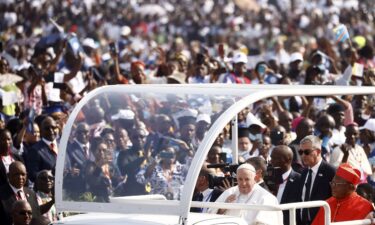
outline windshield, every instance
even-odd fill
[[[191,92],[180,94],[176,93],[140,92],[121,92],[108,90],[88,100],[79,111],[75,119],[69,135],[65,156],[63,182],[63,201],[92,202],[110,202],[115,197],[150,195],[169,200],[180,200],[183,187],[186,182],[186,177],[189,167],[198,148],[206,133],[221,113],[242,97],[238,96],[219,94],[211,95]],[[214,163],[224,162],[214,158],[210,159]]]
[[[337,95],[363,93],[368,94],[374,91],[373,87],[341,87],[334,88],[321,86],[316,88],[307,86],[301,88],[290,86],[250,86],[207,85],[151,86],[147,85],[135,86],[123,86],[119,85],[101,88],[91,92],[81,100],[71,113],[62,134],[56,170],[56,206],[61,210],[88,212],[96,212],[155,213],[155,207],[159,207],[157,214],[171,214],[187,216],[189,210],[195,184],[203,163],[212,164],[237,162],[240,158],[244,158],[240,151],[244,144],[240,144],[241,126],[248,127],[253,124],[264,127],[273,122],[264,114],[267,108],[259,106],[271,104],[269,97],[276,96],[322,95]],[[262,154],[266,141],[254,135],[254,142],[263,143],[258,154]],[[254,118],[256,113],[264,124]],[[221,151],[214,146],[222,146]],[[318,100],[324,99],[318,96]],[[249,127],[249,133],[253,132]]]

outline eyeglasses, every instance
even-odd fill
[[[315,150],[311,149],[308,149],[302,150],[302,149],[298,151],[299,155],[301,155],[302,157],[303,154],[308,155]]]
[[[32,211],[26,210],[28,211],[24,210],[23,211],[19,211],[18,214],[22,216],[27,216],[25,215],[31,216],[32,215]]]
[[[338,185],[344,185],[349,183],[345,182],[338,182],[332,181],[331,180],[330,185],[334,187]]]

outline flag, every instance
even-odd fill
[[[343,42],[348,39],[349,39],[349,33],[346,26],[343,24],[339,24],[335,29],[334,27],[335,40],[336,43]]]

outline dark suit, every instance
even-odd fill
[[[68,147],[67,152],[70,159],[70,163],[72,167],[78,168],[82,170],[87,160],[93,161],[94,162],[95,161],[95,157],[93,153],[89,150],[89,156],[90,157],[86,158],[86,154],[85,152],[77,141],[74,141],[72,144],[68,145]]]
[[[16,195],[13,191],[9,184],[7,184],[0,187],[0,212],[1,224],[4,225],[12,225],[12,221],[11,214],[12,205],[17,201]],[[33,214],[33,218],[37,218],[41,216],[39,206],[37,202],[37,198],[35,193],[27,187],[23,187],[23,191],[32,209]]]
[[[293,170],[292,170],[287,179],[287,180],[281,199],[280,204],[283,204],[297,202],[298,200],[296,194],[296,189],[298,186],[301,175]],[[283,212],[283,217],[284,225],[289,225],[289,211],[285,210]]]
[[[0,160],[0,186],[4,185],[8,183],[7,174],[5,166],[2,160]],[[19,161],[23,162],[23,161],[22,157],[17,154],[14,154],[13,152],[13,158],[15,161]]]
[[[208,200],[210,201],[208,202],[215,202],[218,197],[222,194],[222,191],[218,189],[213,189]],[[196,201],[204,201],[200,199],[199,198],[199,192],[193,195],[193,199],[191,200]],[[202,212],[202,208],[192,208],[191,207],[190,212]]]
[[[33,182],[35,182],[35,179],[38,172],[45,169],[48,170],[53,170],[55,169],[56,161],[57,156],[43,140],[40,140],[32,146],[28,154],[28,158],[27,169],[29,179]]]
[[[329,184],[335,175],[336,169],[332,166],[323,160],[318,170],[314,181],[312,185],[310,196],[310,201],[325,200],[332,196],[330,184]],[[303,221],[301,217],[301,212],[297,210],[297,224],[302,225],[307,224],[311,224],[317,213],[320,208],[310,208],[309,210],[311,221]],[[298,201],[302,201],[302,193],[303,189],[308,173],[308,168],[307,168],[302,172],[297,195]]]

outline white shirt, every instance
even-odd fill
[[[26,196],[22,188],[21,189],[17,189],[17,188],[10,184],[9,185],[12,189],[15,195],[18,196],[17,194],[20,190],[21,191],[20,195],[21,195],[22,200],[27,200]]]
[[[237,197],[237,203],[245,203],[251,205],[278,205],[278,202],[275,196],[274,196],[266,190],[257,184],[255,184],[251,192],[246,195],[240,194],[239,190],[237,186],[232,187],[223,192],[215,202],[224,202],[230,195],[234,194],[239,197]],[[247,221],[249,225],[257,224],[276,225],[283,225],[283,215],[281,211],[272,211],[250,210],[234,210],[229,209],[225,211],[225,215],[238,216],[242,217]],[[219,209],[210,209],[210,213],[216,213]]]
[[[330,140],[334,145],[341,145],[345,143],[346,139],[345,134],[346,129],[347,128],[343,127],[339,130],[337,129],[333,129],[332,132],[332,136]]]
[[[42,139],[50,148],[51,144],[55,144],[53,145],[57,147],[57,144],[55,140],[52,142],[44,138],[42,138]]]
[[[206,190],[202,192],[203,196],[203,198],[202,202],[209,202],[211,198],[213,190],[214,189],[207,188]],[[205,213],[208,211],[208,208],[202,208],[202,212]]]
[[[311,193],[311,191],[314,185],[314,183],[317,173],[322,161],[322,159],[320,159],[320,160],[316,165],[311,168],[308,168],[312,170],[312,177],[310,191],[310,195]],[[306,190],[305,187],[306,181],[307,183],[308,176],[306,176],[306,180],[305,178],[302,194],[302,197],[303,201],[306,200],[304,199]]]
[[[10,172],[9,171],[9,167],[12,162],[14,162],[13,158],[9,155],[8,156],[4,156],[0,157],[2,158],[2,161],[6,170],[6,173]]]
[[[280,184],[279,187],[277,194],[277,199],[280,204],[282,197],[287,181],[288,178],[292,170],[291,167],[288,171],[282,174],[283,183]]]
[[[75,140],[82,150],[83,151],[84,151],[84,147],[88,148],[87,149],[88,152],[90,148],[90,143],[89,142],[86,144],[84,144],[80,142],[76,139],[77,140]]]
[[[372,174],[372,168],[369,162],[366,154],[363,148],[360,146],[356,144],[355,147],[349,150],[349,154],[347,162],[354,167],[361,170],[361,172],[365,172],[368,176]],[[341,149],[341,146],[337,146],[332,152],[330,159],[330,164],[334,165],[333,166],[337,167],[341,164],[344,154]]]

